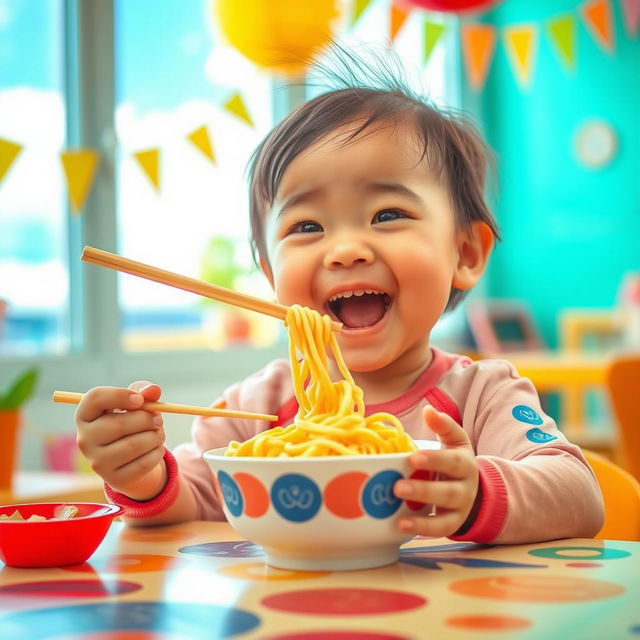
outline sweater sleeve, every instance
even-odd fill
[[[178,487],[182,484],[194,495],[196,508],[188,519],[199,520],[225,520],[224,514],[213,485],[210,467],[202,456],[205,451],[227,446],[231,440],[243,441],[273,426],[271,422],[234,418],[210,417],[198,417],[192,422],[191,441],[177,446],[171,454],[165,454],[165,461],[169,473],[167,483],[161,493],[151,501],[141,503],[130,500],[106,486],[108,496],[125,507],[126,516],[143,524],[145,518],[158,515],[171,506],[178,492]],[[289,364],[284,360],[276,360],[259,372],[228,388],[221,399],[214,404],[228,409],[263,413],[278,414],[279,410],[290,398],[293,393]]]
[[[463,425],[472,438],[479,465],[482,500],[476,521],[467,532],[455,539],[500,543],[524,543],[572,537],[593,537],[601,527],[604,516],[603,500],[596,478],[579,448],[568,441],[552,419],[542,411],[538,394],[530,380],[519,376],[512,365],[505,361],[484,361],[471,373],[473,381],[467,388],[468,392],[462,415]]]

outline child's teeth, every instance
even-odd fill
[[[356,290],[352,293],[356,296],[360,296],[364,295],[365,291],[363,290]]]

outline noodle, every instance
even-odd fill
[[[394,415],[380,412],[366,417],[362,389],[356,385],[343,359],[328,316],[298,305],[293,305],[288,310],[285,321],[289,336],[289,354],[295,395],[299,408],[293,423],[286,427],[275,427],[257,435],[242,443],[230,441],[225,456],[275,457],[310,457],[334,455],[353,455],[410,452],[416,449],[411,437],[405,432],[401,423]],[[343,380],[331,382],[327,362],[327,346],[331,349]],[[298,360],[297,351],[301,352],[302,358]]]

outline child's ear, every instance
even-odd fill
[[[272,273],[270,266],[268,262],[265,257],[259,257],[259,263],[260,267],[263,273],[268,280],[273,289],[274,286],[274,281]]]
[[[458,239],[458,263],[454,274],[452,286],[461,290],[471,289],[480,279],[485,269],[494,244],[494,233],[485,222],[475,221],[469,230],[460,232]]]

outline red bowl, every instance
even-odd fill
[[[8,505],[0,506],[0,514],[12,515],[17,509],[25,520],[0,520],[0,559],[7,565],[13,567],[56,567],[83,563],[92,555],[104,538],[114,518],[123,512],[123,508],[112,504],[92,503],[61,503],[58,502]],[[56,507],[66,504],[73,504],[78,507],[79,513],[73,518],[65,520],[26,521],[28,517],[34,514],[52,518]]]

